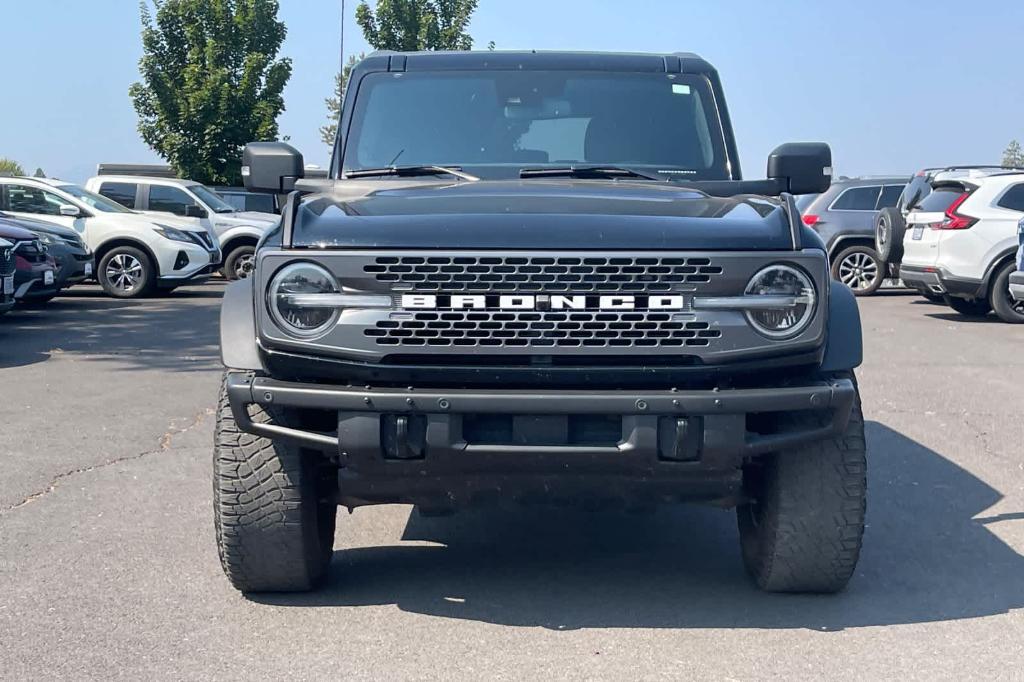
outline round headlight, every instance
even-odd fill
[[[284,331],[290,335],[305,339],[322,335],[336,322],[339,312],[337,308],[325,307],[314,307],[298,305],[292,300],[295,294],[337,293],[339,289],[333,276],[326,269],[311,263],[295,263],[285,267],[276,274],[271,282],[268,294],[268,307],[275,322]]]
[[[816,300],[814,285],[808,276],[795,267],[779,264],[775,264],[762,269],[752,277],[745,290],[746,296],[765,296],[765,305],[750,308],[746,313],[748,320],[757,331],[766,336],[776,339],[788,338],[797,335],[807,327],[813,317]]]

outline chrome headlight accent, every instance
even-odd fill
[[[306,340],[320,336],[328,332],[337,321],[340,311],[337,307],[318,305],[303,305],[302,297],[311,295],[338,294],[339,290],[336,280],[324,267],[308,262],[298,262],[285,266],[273,277],[268,290],[267,305],[275,324],[288,335]]]
[[[748,307],[745,314],[752,327],[761,334],[769,338],[780,340],[793,337],[806,329],[813,317],[817,300],[815,289],[810,277],[796,267],[782,264],[773,264],[760,270],[751,278],[745,290],[745,296],[764,296],[769,303],[763,306]]]

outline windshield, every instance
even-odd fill
[[[369,73],[359,84],[352,123],[345,144],[342,172],[391,166],[430,165],[456,166],[481,177],[517,177],[519,169],[584,163],[643,168],[670,179],[724,180],[730,179],[723,135],[707,79],[697,75],[553,71],[465,71],[457,72]]]
[[[117,203],[105,197],[91,192],[76,185],[60,185],[59,189],[81,201],[90,207],[98,211],[112,213],[132,213],[134,212]]]
[[[203,185],[190,185],[189,189],[216,213],[230,213],[236,211],[233,207],[222,199],[219,195]]]

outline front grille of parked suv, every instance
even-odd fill
[[[585,293],[604,292],[659,293],[674,291],[680,285],[707,284],[715,277],[723,274],[723,268],[702,257],[537,257],[468,256],[384,256],[363,267],[365,272],[374,275],[378,282],[391,284],[393,289],[423,292],[496,292]]]
[[[194,241],[208,250],[212,250],[213,246],[212,240],[209,234],[205,232],[197,232],[189,231],[187,233]]]
[[[16,258],[12,247],[0,248],[0,276],[6,276],[14,273],[16,269]]]
[[[25,240],[14,243],[13,251],[19,256],[31,263],[41,263],[47,261],[46,247],[38,240]]]

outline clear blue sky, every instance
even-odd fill
[[[723,78],[747,178],[762,177],[766,156],[776,144],[788,141],[824,140],[832,145],[838,174],[909,173],[928,164],[997,162],[1010,138],[1024,138],[1024,63],[1020,49],[1024,2],[1013,0],[908,2],[795,0],[482,0],[470,30],[480,50],[492,39],[500,49],[555,49],[662,52],[696,51],[717,66]],[[136,78],[140,52],[138,4],[133,0],[1,0],[5,64],[0,101],[0,155],[17,159],[30,172],[40,165],[48,174],[79,182],[92,175],[98,162],[151,162],[159,160],[139,139],[127,88]],[[338,63],[340,0],[281,0],[281,15],[289,30],[282,52],[293,59],[294,73],[285,92],[286,108],[279,125],[311,163],[326,165],[329,152],[319,139],[318,129],[325,121],[323,98],[329,94]],[[355,0],[347,0],[346,52],[359,52],[367,47],[354,20]]]

